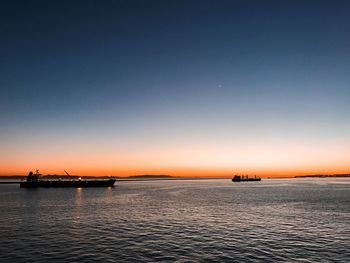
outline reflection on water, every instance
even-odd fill
[[[82,203],[82,194],[83,188],[79,188],[81,187],[75,189],[76,193],[75,201],[76,207],[75,212],[76,210],[76,217],[75,215],[76,221],[76,222],[80,222],[81,207]]]
[[[293,262],[297,261],[310,262],[347,261],[350,257],[350,179],[309,179],[267,180],[249,183],[233,183],[228,180],[175,181],[129,182],[118,182],[114,188],[60,189],[21,189],[15,185],[0,185],[0,262],[97,262],[164,261],[162,262],[208,261],[255,262],[278,261]]]

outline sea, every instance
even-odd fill
[[[260,182],[233,183],[228,179],[200,180],[121,181],[117,181],[114,188],[74,188],[22,189],[17,185],[0,185],[0,262],[209,262],[350,262],[350,178],[304,178],[302,179],[264,179]]]

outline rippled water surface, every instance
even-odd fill
[[[117,182],[115,188],[65,189],[20,189],[18,185],[0,185],[0,262],[152,262],[156,261],[169,262],[264,262],[268,261],[289,262],[350,262],[350,179],[336,179],[300,179],[266,180],[248,183],[233,183],[228,180],[205,180],[181,181]]]

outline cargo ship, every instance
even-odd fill
[[[114,179],[94,179],[84,180],[80,177],[77,179],[61,179],[61,178],[53,180],[47,180],[41,179],[41,175],[37,169],[35,174],[30,171],[25,181],[20,182],[20,188],[34,188],[43,187],[48,188],[53,187],[57,188],[58,187],[72,187],[76,188],[97,187],[113,187],[116,180]],[[66,172],[69,177],[70,175]]]
[[[244,175],[240,176],[242,175],[235,175],[232,180],[234,182],[244,182],[257,181],[261,181],[261,178],[259,177],[253,176],[255,177],[242,176]]]

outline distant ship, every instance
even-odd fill
[[[38,170],[37,170],[35,174],[34,173],[30,171],[26,179],[26,181],[20,182],[20,187],[23,188],[32,188],[43,187],[47,188],[52,187],[58,188],[56,187],[73,187],[77,188],[96,187],[113,187],[116,180],[114,179],[108,179],[82,180],[80,176],[77,180],[73,179],[67,180],[68,179],[61,180],[63,179],[47,180],[40,179],[41,175]],[[70,176],[66,171],[65,171],[68,176]]]
[[[232,180],[234,182],[242,182],[257,181],[261,181],[261,178],[259,177],[254,176],[254,177],[243,176],[242,174],[242,176],[238,175],[235,175]]]

